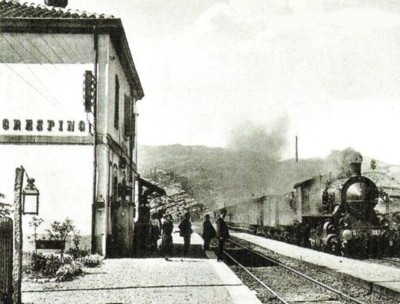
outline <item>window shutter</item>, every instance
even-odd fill
[[[132,135],[132,131],[131,126],[132,128],[131,119],[132,116],[131,111],[131,99],[129,96],[125,95],[124,104],[124,134],[126,138],[130,138]]]
[[[117,129],[119,129],[119,88],[120,90],[118,77],[119,76],[115,75],[115,96],[114,113],[114,127]]]

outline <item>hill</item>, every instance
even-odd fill
[[[350,148],[340,151],[333,151],[326,159],[301,159],[297,162],[292,159],[281,161],[268,157],[268,155],[248,150],[238,150],[197,146],[169,145],[171,146],[141,146],[138,155],[139,170],[144,177],[157,181],[157,174],[166,174],[174,176],[173,183],[179,182],[184,190],[211,210],[250,198],[252,196],[256,197],[264,195],[287,193],[291,191],[294,184],[314,176],[338,172],[343,172],[346,168],[349,157],[358,152]],[[400,177],[400,167],[389,165],[376,161],[377,169],[396,177]],[[370,166],[371,159],[364,156],[363,171],[371,171]],[[159,181],[167,179],[159,177]]]

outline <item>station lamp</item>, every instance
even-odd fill
[[[23,201],[22,212],[23,214],[38,215],[39,211],[39,191],[36,187],[34,183],[36,179],[30,178],[29,177],[27,181],[28,183],[24,189],[22,195],[23,193]]]

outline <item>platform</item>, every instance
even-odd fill
[[[189,303],[208,304],[212,303],[259,304],[260,302],[256,297],[236,276],[225,264],[210,259],[174,258],[169,262],[160,257],[150,259],[115,259],[105,260],[101,267],[88,270],[89,273],[70,282],[58,283],[23,283],[22,299],[24,304],[33,303],[43,304],[64,303],[68,304],[85,303],[161,303],[165,304],[174,303]]]
[[[261,303],[250,289],[244,285],[225,263],[217,262],[212,251],[202,252],[203,258],[199,258],[175,256],[168,261],[161,257],[157,258],[129,259],[106,259],[100,267],[91,269],[85,269],[86,274],[69,282],[58,283],[54,282],[22,282],[22,300],[24,304],[36,303],[41,304],[66,303],[64,304],[99,303],[107,304],[128,303],[157,303],[170,304],[174,303],[207,304],[215,303],[228,304],[257,304]],[[199,235],[193,234],[192,241],[191,256],[197,256],[197,251],[201,246],[203,241]],[[177,233],[172,236],[176,247],[183,246],[183,238]]]
[[[194,232],[191,236],[191,243],[189,256],[196,257],[205,257],[203,247],[204,242],[202,238],[199,234],[195,233]],[[179,235],[179,231],[178,229],[174,229],[174,231],[172,235],[173,236],[173,240],[175,252],[176,256],[182,256],[183,254],[184,238]]]
[[[381,293],[396,299],[400,299],[400,270],[392,267],[375,264],[365,261],[351,259],[337,256],[273,240],[262,237],[249,234],[230,231],[231,236],[270,250],[282,255],[321,267],[324,271],[357,283],[362,286],[372,291]]]

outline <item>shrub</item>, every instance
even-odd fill
[[[66,264],[60,267],[57,271],[55,275],[56,275],[56,281],[66,281],[71,280],[76,276],[82,274],[82,264],[76,261],[72,261],[70,264]]]
[[[41,273],[45,276],[54,276],[57,271],[62,264],[61,259],[58,257],[53,255],[47,256],[40,254],[39,255],[35,254],[33,257],[33,262],[34,264],[33,269]]]
[[[95,267],[101,264],[103,259],[103,257],[97,254],[93,254],[95,255],[90,255],[83,257],[79,259],[78,259],[84,266],[89,267]]]
[[[35,274],[41,277],[55,277],[57,272],[63,265],[67,265],[72,263],[72,258],[68,256],[61,260],[61,257],[54,255],[45,255],[41,253],[32,253],[31,255],[27,256],[29,260],[26,265],[23,266],[23,271],[28,274]]]
[[[90,255],[90,251],[88,250],[84,250],[77,248],[70,248],[65,252],[68,254],[74,258],[72,259],[78,259]]]

